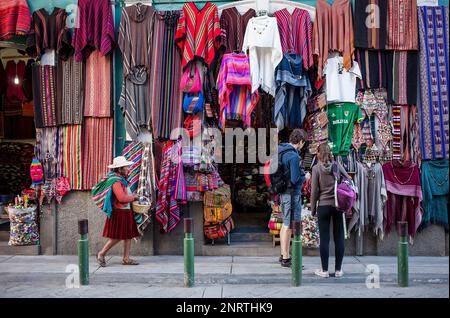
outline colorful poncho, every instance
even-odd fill
[[[422,220],[422,213],[420,205],[422,201],[422,190],[419,170],[418,166],[408,161],[394,160],[383,165],[383,170],[388,198],[385,206],[384,217],[385,232],[388,234],[393,226],[397,226],[397,221],[408,221],[408,234],[413,238]]]
[[[429,161],[423,162],[422,167],[421,176],[423,195],[423,201],[424,213],[421,226],[423,228],[431,224],[436,224],[444,226],[448,231],[448,219],[449,187],[449,160],[438,160],[436,161]]]
[[[106,214],[108,218],[110,218],[113,210],[113,191],[112,187],[115,182],[119,181],[125,186],[129,185],[126,179],[118,175],[114,172],[110,171],[106,176],[102,178],[100,182],[96,183],[98,184],[91,190],[92,198],[97,206]]]

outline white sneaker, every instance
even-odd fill
[[[328,278],[329,276],[329,275],[328,271],[324,271],[321,269],[319,270],[318,268],[315,272],[315,275],[325,278]]]
[[[335,271],[335,277],[337,277],[338,278],[343,276],[344,274],[345,273],[341,270],[342,271]]]

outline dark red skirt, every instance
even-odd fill
[[[103,237],[114,239],[125,240],[134,238],[140,236],[137,227],[132,210],[130,209],[114,209],[110,218],[107,218],[105,224],[103,233]]]

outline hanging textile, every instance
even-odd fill
[[[433,160],[442,158],[449,159],[449,47],[449,11],[448,7],[419,7],[420,61],[419,65],[420,73],[420,95],[418,108],[420,123],[420,131],[422,159],[426,160],[430,159]]]
[[[56,7],[49,14],[44,7],[33,12],[31,29],[27,39],[27,46],[26,50],[29,55],[36,55],[39,59],[48,50],[55,50],[59,55],[62,60],[67,60],[72,55],[74,51],[71,45],[71,35],[70,30],[67,26],[66,21],[68,15],[65,9]]]
[[[165,139],[169,139],[172,130],[182,126],[182,92],[180,91],[181,73],[181,58],[177,47],[175,44],[175,34],[180,13],[176,11],[160,11],[155,13],[152,47],[152,66],[150,80],[151,99],[153,136]]]
[[[2,0],[0,4],[0,40],[7,40],[11,39],[14,35],[21,36],[25,35],[29,32],[31,23],[31,15],[27,1],[28,0]]]
[[[275,97],[274,118],[274,122],[280,131],[286,127],[291,128],[300,128],[306,115],[307,110],[306,106],[308,98],[311,94],[312,89],[307,75],[304,71],[301,55],[293,54],[284,54],[283,58],[276,70],[276,78],[277,88]]]
[[[112,85],[111,70],[112,68],[110,56],[102,56],[101,51],[93,51],[89,56],[86,62],[85,89],[85,96],[84,117],[111,117],[111,103]]]
[[[109,118],[91,118],[89,117],[84,119],[83,132],[82,166],[83,175],[82,186],[83,190],[90,190],[108,171],[107,165],[111,162],[112,158],[113,126],[113,119]]]
[[[344,67],[344,62],[343,57],[336,55],[329,58],[328,59],[323,71],[326,76],[326,92],[327,102],[349,102],[354,103],[356,94],[356,84],[357,78],[361,78],[361,74],[359,66],[357,62],[354,62],[352,67],[347,71]]]
[[[417,93],[418,89],[417,85],[418,67],[417,68],[418,60],[418,54],[414,51],[395,51],[387,53],[387,81],[388,99],[389,103],[401,105],[412,105],[417,103]]]
[[[60,172],[61,170],[61,175],[67,178],[71,188],[75,190],[82,190],[82,152],[81,141],[82,125],[67,125],[59,127],[59,136],[61,147],[61,155],[58,157],[61,165]]]
[[[353,24],[351,4],[349,0],[335,0],[332,5],[328,4],[327,0],[317,0],[316,5],[316,16],[313,28],[313,54],[317,56],[318,62],[318,79],[321,79],[323,74],[322,71],[327,62],[329,52],[335,51],[341,53],[343,57],[343,67],[348,71],[352,67],[354,56],[354,41]]]
[[[217,82],[219,94],[220,109],[219,122],[219,127],[225,129],[226,120],[238,120],[243,122],[244,128],[251,127],[251,115],[258,101],[259,96],[258,91],[251,93],[251,80],[249,58],[245,53],[230,53],[223,56]]]
[[[51,127],[47,128],[36,128],[36,143],[35,148],[36,156],[42,164],[44,171],[44,178],[50,180],[59,177],[61,174],[61,165],[59,164],[61,147],[59,131],[57,127]]]
[[[161,223],[161,228],[164,233],[170,233],[181,220],[181,208],[179,204],[186,203],[187,198],[184,178],[183,165],[181,159],[181,143],[169,141],[164,145],[161,169],[161,173],[158,188],[158,196],[156,206],[155,218]]]
[[[417,0],[388,0],[387,21],[388,28],[386,49],[395,50],[418,50],[418,39],[417,6]]]
[[[70,124],[77,125],[82,124],[83,117],[84,95],[84,74],[83,63],[75,61],[73,56],[66,61],[60,61],[60,66],[58,70],[58,83],[62,85],[61,94],[58,94],[58,98],[61,98],[60,105],[61,103],[61,111],[58,116],[57,123],[59,125]]]
[[[133,164],[129,168],[129,174],[127,179],[129,187],[132,193],[136,192],[138,185],[140,172],[141,170],[142,157],[143,145],[139,142],[131,142],[128,146],[123,149],[122,154],[128,161],[133,161]]]
[[[252,83],[252,92],[254,92],[260,87],[264,91],[275,97],[276,85],[274,74],[276,68],[283,58],[281,43],[276,18],[265,16],[260,16],[250,19],[246,31],[242,50],[245,52],[249,49],[250,68]]]
[[[25,71],[26,65],[23,60],[19,60],[17,63],[13,60],[9,60],[6,64],[5,69],[5,78],[4,78],[6,86],[6,91],[5,98],[10,102],[16,101],[23,102],[25,98],[24,92],[22,86],[15,83],[16,76],[20,83],[22,83],[25,75]]]
[[[36,128],[50,127],[57,125],[57,119],[60,110],[58,109],[57,100],[57,86],[56,77],[57,79],[56,67],[47,65],[43,66],[36,64],[33,69],[33,83],[37,83],[33,87],[34,110],[35,118],[35,124]]]
[[[245,32],[248,22],[251,18],[256,16],[256,12],[254,9],[250,9],[241,15],[236,7],[231,7],[223,10],[220,17],[221,39],[221,48],[223,51],[223,53],[231,53],[234,51],[241,51],[243,43]]]
[[[388,0],[360,0],[355,2],[355,18],[354,25],[355,47],[369,49],[386,49],[387,31],[387,22],[386,18],[387,14]]]
[[[283,53],[294,53],[302,56],[304,70],[307,70],[312,67],[314,63],[312,55],[312,25],[309,13],[308,11],[296,7],[290,15],[289,11],[285,8],[277,11],[274,14],[277,20],[281,43]]]
[[[72,46],[74,47],[75,53],[75,59],[80,62],[86,59],[92,51],[97,50],[104,56],[110,53],[115,44],[114,19],[112,11],[112,7],[109,0],[98,0],[94,1],[88,0],[78,0],[77,9],[78,18],[77,19],[78,27],[73,30]]]
[[[409,129],[410,139],[410,148],[411,154],[410,152],[411,161],[417,165],[421,166],[422,159],[420,139],[420,124],[419,119],[418,108],[416,105],[412,105],[410,111],[410,125]]]
[[[122,9],[122,15],[119,30],[118,45],[122,53],[123,59],[123,81],[119,104],[125,117],[125,128],[133,140],[138,136],[141,127],[146,129],[150,129],[151,122],[150,83],[149,77],[151,70],[151,57],[153,22],[155,11],[153,7],[140,4],[136,4]]]
[[[152,206],[154,206],[156,202],[156,174],[155,169],[153,149],[152,142],[143,144],[142,159],[141,169],[140,173],[138,186],[137,193],[141,196],[145,197],[149,199]]]
[[[255,113],[253,127],[260,128],[266,128],[268,132],[269,130],[274,127],[273,119],[273,113],[274,97],[262,91],[259,96],[259,100],[256,106],[254,111]]]
[[[182,54],[182,59],[181,64],[183,69],[192,61],[197,58],[201,59],[208,67],[214,58],[215,54],[215,48],[220,47],[220,25],[217,6],[211,2],[207,2],[203,8],[199,10],[194,2],[189,2],[184,5],[179,19],[175,37],[175,41],[179,48]]]
[[[422,220],[421,229],[431,224],[436,224],[444,226],[445,229],[448,230],[448,220],[449,188],[449,160],[438,160],[434,161],[424,161],[421,168],[421,180],[423,195],[423,202],[424,212]]]
[[[388,73],[387,54],[385,51],[377,50],[373,50],[355,49],[355,60],[359,65],[361,72],[361,79],[357,81],[357,89],[366,89],[387,88],[387,75]]]
[[[396,227],[398,221],[408,221],[408,234],[413,238],[417,230],[421,223],[422,217],[421,205],[422,199],[422,190],[419,170],[418,166],[407,161],[394,160],[383,165],[383,170],[386,186],[388,196],[385,209],[384,222],[385,232],[389,233],[392,227]]]

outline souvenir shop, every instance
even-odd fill
[[[356,203],[346,220],[346,251],[351,255],[395,255],[396,222],[407,221],[412,255],[448,255],[449,167],[448,1],[436,0],[244,0],[240,1],[120,0],[3,0],[0,5],[0,254],[25,252],[40,254],[75,254],[79,219],[89,219],[90,252],[95,253],[103,244],[102,232],[105,217],[90,192],[106,173],[113,157],[122,155],[133,162],[128,180],[131,190],[138,193],[151,208],[134,213],[141,237],[131,248],[134,255],[182,254],[183,217],[193,217],[196,255],[280,255],[276,242],[281,224],[278,197],[269,193],[262,170],[264,162],[248,160],[257,152],[251,140],[266,144],[269,155],[270,129],[275,129],[279,142],[287,142],[291,130],[302,127],[307,133],[307,142],[301,153],[301,165],[308,175],[315,163],[318,144],[329,143],[334,156],[352,177],[358,194]],[[306,247],[318,245],[314,219],[309,214],[308,180],[303,187],[303,242]],[[227,128],[247,134],[245,138],[225,147]],[[261,138],[257,130],[265,128],[268,134]],[[237,159],[241,150],[243,162]]]

